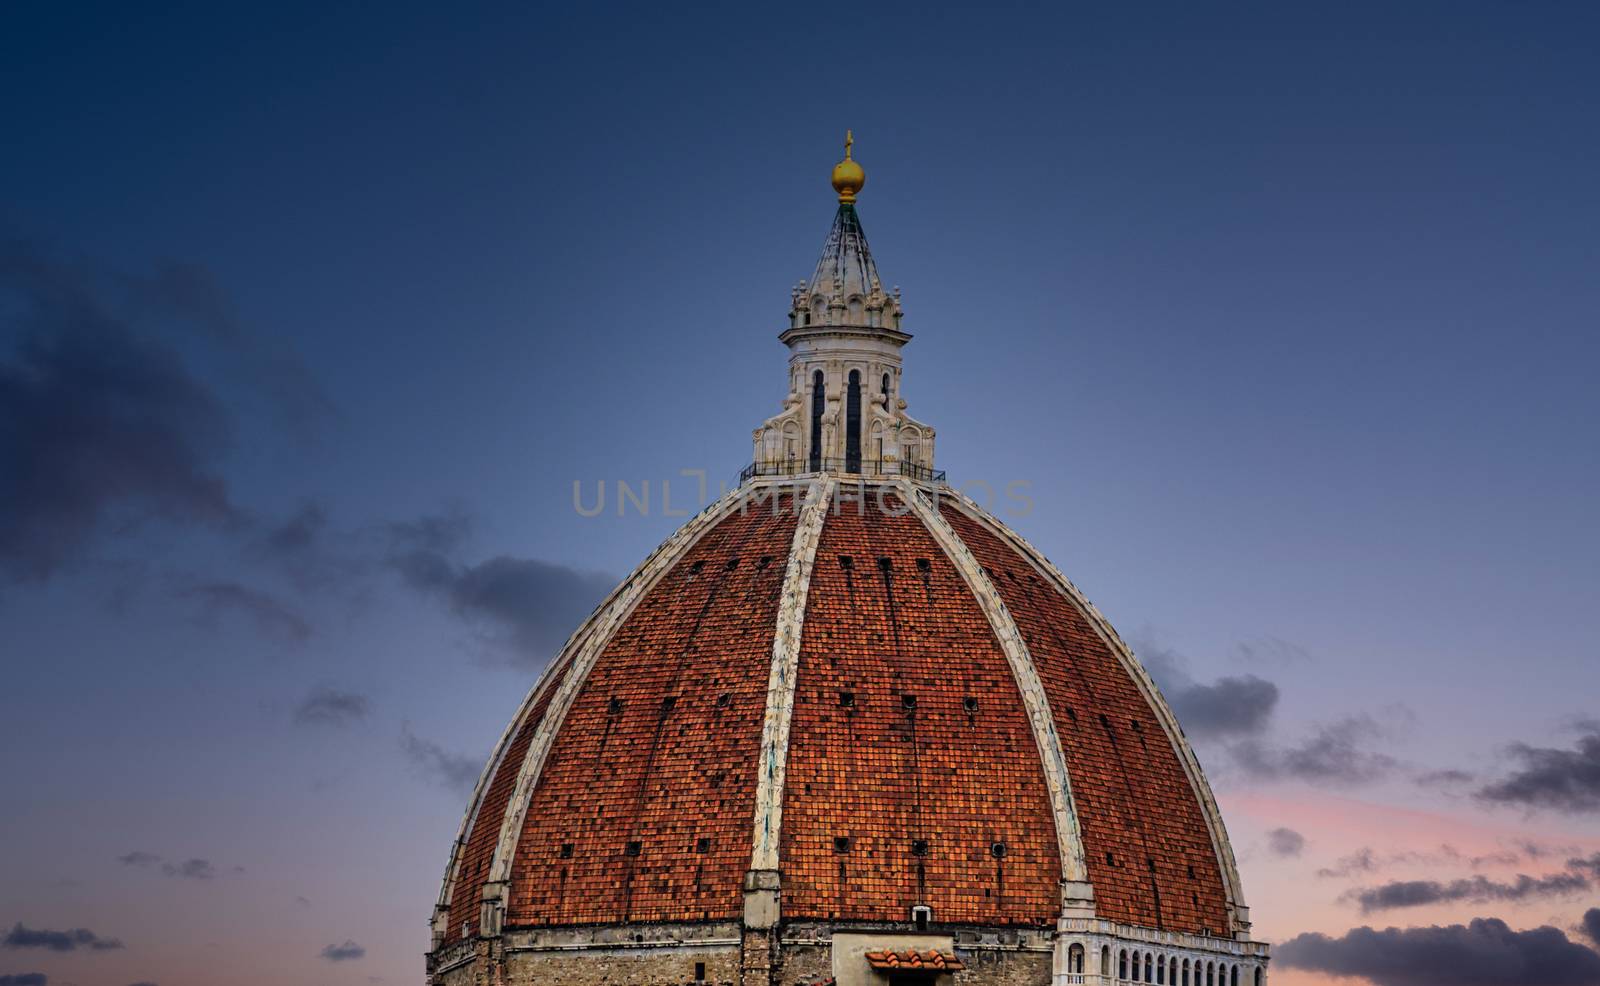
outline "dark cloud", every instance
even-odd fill
[[[330,944],[319,953],[321,958],[334,962],[340,962],[359,959],[365,956],[367,950],[362,946],[350,940],[346,940],[343,944],[334,945]]]
[[[1324,878],[1343,878],[1359,874],[1375,872],[1379,866],[1375,851],[1369,847],[1364,847],[1348,855],[1340,858],[1332,866],[1321,868],[1317,871],[1317,876]]]
[[[1586,857],[1575,857],[1567,859],[1566,866],[1571,871],[1583,873],[1595,880],[1600,881],[1600,851]]]
[[[478,780],[483,759],[448,752],[434,742],[420,738],[411,731],[409,724],[402,724],[401,751],[417,773],[432,782],[458,793],[465,794],[470,792]]]
[[[1499,901],[1520,901],[1539,898],[1569,896],[1590,890],[1593,884],[1588,877],[1579,872],[1565,872],[1536,877],[1522,874],[1509,882],[1478,876],[1445,882],[1429,880],[1393,881],[1379,886],[1352,890],[1344,897],[1358,902],[1363,913],[1452,902],[1485,903]]]
[[[213,866],[208,860],[201,858],[192,858],[181,862],[169,862],[161,864],[161,872],[166,876],[178,878],[198,880],[209,880],[215,878],[215,870]]]
[[[39,948],[57,952],[71,952],[82,948],[93,951],[100,951],[120,949],[124,947],[120,940],[103,938],[84,928],[59,931],[28,928],[18,922],[0,943],[11,949]]]
[[[1273,947],[1275,964],[1338,976],[1363,978],[1379,986],[1595,986],[1600,983],[1600,955],[1568,939],[1564,933],[1550,926],[1515,932],[1497,918],[1479,918],[1466,925],[1376,929],[1368,927],[1354,928],[1338,939],[1320,934],[1302,934]]]
[[[1590,908],[1584,914],[1581,920],[1581,927],[1584,933],[1595,945],[1600,946],[1600,908]]]
[[[312,636],[311,624],[290,605],[272,594],[231,581],[215,581],[187,585],[177,590],[180,597],[192,600],[198,605],[198,618],[205,625],[215,625],[225,613],[238,613],[251,622],[263,635],[275,640],[297,645],[302,644]]]
[[[1282,857],[1297,857],[1301,855],[1306,845],[1306,840],[1302,834],[1294,830],[1284,827],[1279,827],[1267,832],[1268,849],[1275,855]]]
[[[1508,747],[1508,753],[1520,766],[1503,779],[1483,786],[1475,794],[1484,804],[1517,806],[1529,809],[1548,809],[1570,814],[1584,814],[1600,811],[1600,727],[1590,721],[1580,724],[1584,731],[1571,750],[1533,746],[1519,743]]]
[[[175,351],[153,339],[138,337],[125,317],[106,303],[88,272],[51,261],[33,249],[14,244],[0,244],[0,302],[14,302],[5,317],[19,329],[15,352],[0,361],[0,573],[16,580],[41,581],[79,558],[95,534],[151,516],[187,523],[226,524],[240,515],[217,468],[231,441],[230,418],[213,391],[189,372]]]
[[[1321,784],[1352,785],[1380,780],[1396,770],[1399,762],[1388,755],[1368,749],[1368,743],[1389,737],[1390,730],[1369,715],[1349,717],[1321,727],[1311,736],[1293,746],[1278,748],[1257,740],[1240,741],[1229,748],[1234,762],[1248,774],[1262,780],[1296,779]]]
[[[1149,647],[1142,649],[1141,661],[1158,683],[1165,697],[1186,733],[1199,738],[1226,738],[1258,734],[1266,728],[1279,699],[1279,690],[1274,683],[1253,675],[1220,678],[1209,684],[1197,682],[1185,672],[1182,660],[1172,651]]]
[[[1310,654],[1304,647],[1281,638],[1270,635],[1251,641],[1237,643],[1236,649],[1240,659],[1248,663],[1282,665],[1304,663],[1310,661]]]
[[[1473,773],[1457,769],[1443,769],[1422,772],[1414,775],[1415,782],[1422,786],[1447,788],[1460,786],[1474,782],[1477,776]]]
[[[159,986],[156,983],[148,981],[141,981],[141,982],[130,984],[130,986]]]
[[[288,519],[267,529],[261,539],[262,546],[269,551],[284,555],[301,554],[315,549],[324,535],[328,522],[326,509],[320,503],[310,501],[300,505]]]
[[[187,327],[210,342],[225,358],[230,372],[266,396],[268,405],[299,438],[306,439],[332,414],[332,404],[311,372],[280,336],[251,332],[237,314],[228,295],[208,269],[192,263],[165,262],[149,275],[120,278],[128,297],[131,315]]]
[[[502,555],[477,564],[462,564],[455,557],[470,530],[470,520],[459,513],[389,525],[390,550],[388,563],[412,587],[444,599],[456,614],[477,625],[489,627],[489,638],[506,649],[519,663],[538,664],[551,657],[617,582],[611,575],[581,571],[545,561]]]
[[[8,974],[0,974],[0,986],[47,986],[48,978],[44,973],[32,972],[34,973]]]
[[[133,851],[117,859],[125,865],[147,868],[159,865],[159,871],[167,877],[198,880],[211,880],[217,875],[215,869],[211,861],[201,858],[192,858],[182,861],[164,862],[159,855],[142,851]],[[235,867],[234,872],[243,872],[242,868]]]
[[[1390,853],[1380,858],[1371,847],[1364,847],[1317,871],[1317,876],[1325,878],[1343,878],[1374,873],[1391,867],[1412,866],[1436,867],[1466,864],[1474,869],[1509,866],[1524,862],[1534,862],[1570,854],[1579,850],[1569,846],[1550,845],[1523,839],[1506,848],[1470,856],[1447,844],[1440,845],[1434,852],[1409,850]],[[1593,861],[1577,858],[1568,858],[1566,865],[1569,870],[1583,872],[1591,865],[1600,866],[1600,854]],[[1591,878],[1600,880],[1600,872],[1588,872]]]
[[[324,686],[313,690],[295,710],[294,719],[296,723],[310,725],[343,725],[366,716],[370,710],[370,700],[365,696],[357,693],[338,691]]]

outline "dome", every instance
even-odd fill
[[[1200,766],[1159,689],[1105,619],[1040,552],[932,469],[930,445],[913,458],[901,443],[864,455],[861,429],[925,430],[900,410],[898,329],[862,326],[784,332],[793,354],[787,410],[756,431],[758,458],[732,489],[665,540],[580,626],[528,693],[485,766],[452,849],[434,916],[429,983],[724,983],[744,986],[983,982],[1053,984],[1132,981],[1219,986],[1261,985],[1267,948],[1254,941],[1227,833]],[[764,435],[789,433],[801,444],[763,459]],[[884,370],[882,400],[863,407],[861,388]]]

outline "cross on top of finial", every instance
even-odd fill
[[[846,160],[850,161],[853,143],[853,134],[851,130],[847,129],[846,137],[844,142],[845,156]]]

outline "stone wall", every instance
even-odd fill
[[[683,986],[738,986],[738,951],[736,946],[701,946],[664,948],[597,950],[574,953],[552,952],[513,952],[507,956],[506,986]]]

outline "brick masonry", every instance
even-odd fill
[[[945,498],[940,514],[999,595],[1005,616],[987,613],[928,525],[884,486],[884,494],[839,501],[803,545],[814,552],[799,632],[778,837],[781,917],[775,940],[754,932],[656,947],[501,948],[511,937],[567,928],[617,935],[660,922],[703,928],[739,927],[753,842],[753,818],[778,614],[796,531],[795,503],[725,512],[662,559],[659,580],[645,585],[635,607],[592,643],[593,664],[570,681],[561,662],[537,693],[488,778],[460,850],[436,984],[483,986],[539,982],[645,984],[755,981],[811,986],[833,976],[827,944],[783,943],[776,963],[760,960],[760,942],[783,939],[795,922],[814,928],[909,927],[912,905],[931,906],[933,926],[987,929],[987,936],[1053,936],[1062,912],[1062,845],[1036,735],[1016,680],[1017,661],[1025,660],[1044,692],[1070,780],[1072,806],[1098,918],[1128,926],[1232,939],[1227,890],[1205,805],[1152,704],[1080,603],[974,508]],[[476,937],[480,901],[533,735],[562,686],[573,696],[564,717],[546,723],[548,755],[533,780],[509,860],[504,937]],[[968,966],[949,983],[1049,983],[1052,957],[1045,948],[963,947]],[[464,949],[477,949],[478,961],[456,962]]]

